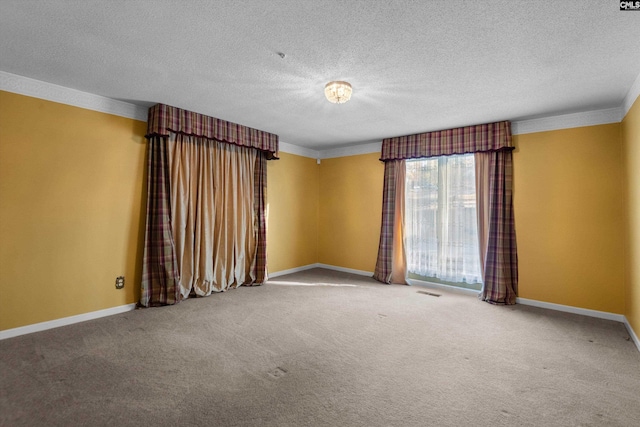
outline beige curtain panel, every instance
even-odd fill
[[[180,276],[179,283],[182,299],[187,298],[191,292],[199,297],[254,282],[256,277],[250,274],[256,251],[256,222],[254,216],[254,205],[253,178],[257,154],[256,150],[197,137],[173,134],[168,140],[168,156],[170,167],[172,227]]]
[[[140,305],[145,307],[172,304],[193,295],[203,296],[244,285],[261,284],[267,280],[266,248],[266,160],[277,156],[278,136],[240,125],[159,104],[150,109],[148,134],[149,144],[148,167],[147,210]]]

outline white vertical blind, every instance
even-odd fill
[[[475,166],[473,154],[465,154],[406,161],[405,212],[405,242],[407,253],[408,272],[422,276],[431,277],[450,282],[467,283],[482,283],[478,243],[475,182]]]

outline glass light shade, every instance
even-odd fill
[[[325,95],[328,100],[333,103],[340,104],[344,103],[350,100],[352,93],[352,87],[350,83],[343,81],[333,81],[325,84]]]

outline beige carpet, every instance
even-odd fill
[[[172,307],[145,309],[34,334],[0,341],[0,425],[5,426],[145,425],[164,426],[638,426],[640,418],[640,355],[622,324],[523,306],[508,307],[492,306],[467,295],[439,290],[440,298],[419,292],[425,288],[379,284],[369,278],[316,269],[274,279],[263,287],[238,289],[206,298],[189,300]]]

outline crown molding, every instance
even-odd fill
[[[90,93],[5,72],[0,70],[0,90],[41,99],[146,122],[148,111],[145,107]],[[640,94],[640,73],[626,95],[621,107],[526,120],[512,121],[512,134],[516,135],[621,122]],[[381,142],[374,142],[345,147],[322,150],[315,150],[280,141],[279,146],[281,152],[317,159],[324,159],[380,152],[381,148]]]
[[[512,134],[515,135],[590,126],[614,123],[619,123],[624,116],[623,111],[624,106],[613,108],[561,115],[528,120],[512,121]],[[319,158],[323,159],[373,153],[380,153],[382,141],[351,146],[317,151]],[[640,77],[633,86],[640,91]]]
[[[320,151],[319,155],[321,159],[335,158],[356,155],[375,153],[380,153],[381,151],[382,141],[378,142],[368,143],[346,147],[342,147],[331,149],[324,150]]]
[[[288,143],[279,140],[279,151],[300,156],[317,159],[320,157],[320,152],[318,151]]]
[[[512,122],[512,134],[517,135],[540,132],[573,128],[614,123],[619,123],[623,117],[623,111],[622,107],[617,107],[608,109],[583,112],[526,120]]]
[[[636,99],[640,90],[640,75],[625,100],[625,106],[607,109],[582,112],[527,120],[515,121],[512,122],[512,134],[516,135],[548,131],[590,126],[615,123],[621,122],[628,109],[626,106],[627,99]],[[351,146],[318,151],[318,158],[323,159],[373,153],[380,153],[382,141]]]
[[[381,142],[367,143],[353,146],[336,148],[324,150],[315,150],[279,141],[279,151],[282,152],[315,159],[324,159],[342,157],[363,154],[376,153],[380,153],[381,149]]]
[[[640,73],[639,73],[626,96],[623,102],[623,118],[625,117],[633,105],[640,95]]]
[[[146,122],[148,114],[147,108],[114,99],[77,90],[54,84],[0,71],[0,90],[37,98],[68,105],[109,114]]]

